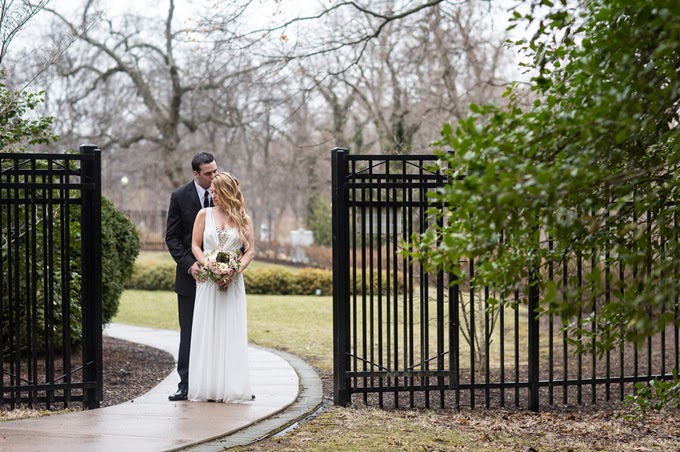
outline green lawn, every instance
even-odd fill
[[[247,297],[248,309],[248,324],[249,339],[252,343],[267,347],[286,351],[301,357],[311,364],[321,369],[332,371],[332,363],[333,338],[332,329],[332,297],[256,295],[251,295]]]
[[[166,291],[125,290],[122,295],[117,315],[111,320],[115,323],[155,328],[178,330],[179,328],[177,317],[177,297],[174,292]]]
[[[141,251],[136,261],[139,264],[151,264],[155,265],[167,263],[173,263],[173,259],[168,251]]]
[[[305,359],[313,365],[330,371],[332,367],[332,297],[299,296],[248,295],[247,300],[249,329],[249,341],[261,346],[288,351]],[[150,291],[128,290],[123,293],[118,313],[112,321],[117,323],[165,329],[178,329],[176,293],[166,291]]]
[[[247,295],[249,341],[257,345],[287,351],[301,357],[319,369],[331,371],[333,346],[332,337],[332,297],[259,295]],[[177,312],[177,301],[175,292],[128,290],[123,293],[118,313],[112,322],[126,324],[167,329],[178,329]],[[500,328],[495,328],[492,334],[491,367],[497,366],[500,346]],[[430,319],[429,338],[430,343],[436,343],[437,330],[436,323],[436,303],[432,300],[429,304]],[[458,354],[462,363],[470,363],[470,350],[465,341],[465,337],[461,337],[462,344]],[[417,331],[413,336],[414,360],[427,359],[420,355],[420,336]],[[406,342],[403,329],[397,329],[399,349],[398,356],[403,356],[403,346]],[[524,341],[526,334],[526,315],[520,317],[520,340]],[[357,329],[361,331],[363,320],[361,310],[356,315]],[[382,348],[385,356],[396,353],[384,343]],[[510,348],[505,352],[508,360],[514,359],[514,349]],[[420,315],[417,302],[412,313],[418,319]],[[512,331],[506,331],[506,342],[514,338]],[[385,335],[387,318],[384,312],[382,328]],[[404,319],[400,304],[399,318]],[[478,334],[483,333],[482,326],[478,326]],[[374,346],[373,352],[378,354],[378,347]],[[480,335],[477,340],[482,340]]]

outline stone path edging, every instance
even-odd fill
[[[296,401],[281,412],[277,414],[225,437],[180,450],[195,452],[220,452],[224,449],[251,444],[285,430],[306,418],[322,410],[324,405],[322,383],[316,371],[302,359],[292,354],[272,349],[251,345],[251,347],[259,348],[280,356],[291,364],[298,375],[300,383],[300,392]]]

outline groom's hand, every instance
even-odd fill
[[[198,281],[197,273],[199,269],[199,265],[198,262],[194,262],[192,266],[190,267],[189,272],[196,281]]]

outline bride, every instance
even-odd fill
[[[252,260],[254,253],[254,236],[251,218],[246,214],[246,205],[236,179],[230,173],[222,172],[213,178],[210,190],[214,206],[200,210],[194,224],[192,239],[192,251],[200,266],[206,266],[206,252],[221,250],[231,251],[239,254],[240,268],[230,280],[219,284],[209,281],[198,281],[193,321],[189,365],[188,399],[192,401],[207,401],[234,402],[250,401],[253,397],[251,392],[248,363],[246,296],[242,272]]]

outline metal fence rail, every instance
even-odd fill
[[[336,148],[332,152],[334,319],[334,398],[337,405],[356,403],[414,407],[509,406],[538,410],[541,405],[598,403],[621,398],[632,391],[634,382],[670,377],[680,358],[678,328],[672,326],[646,342],[643,351],[630,344],[620,344],[616,351],[599,356],[577,349],[563,328],[562,319],[538,315],[541,295],[537,285],[530,283],[539,277],[555,281],[560,296],[566,297],[567,289],[588,293],[588,282],[578,276],[588,265],[602,265],[603,274],[625,276],[629,271],[610,258],[605,265],[570,255],[559,261],[543,263],[542,267],[529,272],[520,292],[505,293],[491,287],[477,287],[464,280],[452,285],[454,275],[428,271],[402,253],[402,246],[413,234],[426,232],[438,218],[427,210],[444,208],[432,204],[426,193],[448,182],[436,169],[434,155],[384,156],[352,155],[345,149]],[[594,329],[596,316],[605,304],[617,301],[613,284],[599,300],[586,299],[573,320],[586,319],[583,327]],[[469,276],[475,275],[475,259],[469,258],[459,262]],[[678,311],[670,301],[668,311],[678,325]],[[654,240],[678,240],[677,236],[658,237]],[[490,300],[499,300],[496,308],[490,309]],[[554,246],[546,239],[541,246]]]
[[[89,408],[97,408],[103,397],[102,361],[101,208],[100,152],[94,145],[83,145],[80,154],[17,154],[0,153],[0,216],[2,224],[2,237],[0,261],[0,345],[3,375],[0,385],[0,405],[8,404],[13,408],[18,404],[45,404],[48,408],[57,403],[67,406],[71,402],[82,402]],[[71,321],[76,318],[82,318],[82,331],[77,331]],[[72,344],[82,350],[73,350]]]

